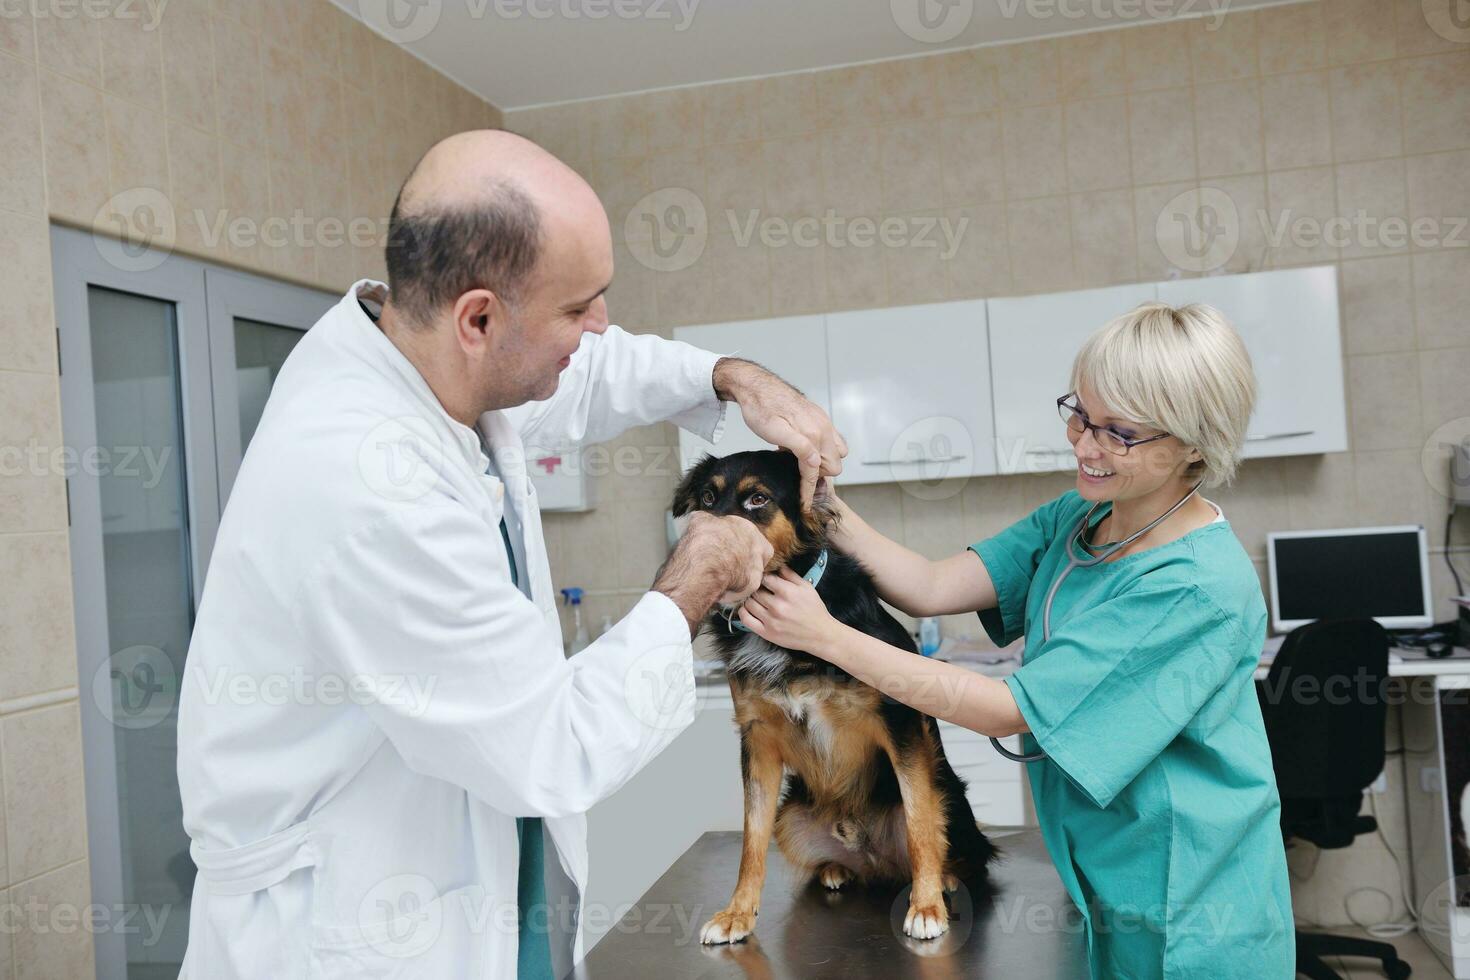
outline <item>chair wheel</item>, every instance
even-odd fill
[[[1412,974],[1412,969],[1409,964],[1399,959],[1384,962],[1384,968],[1385,976],[1390,980],[1406,980]]]

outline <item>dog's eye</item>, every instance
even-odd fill
[[[768,501],[768,496],[758,492],[750,495],[746,500],[744,505],[747,510],[754,510],[763,507]]]
[[[714,491],[710,489],[705,489],[701,495],[701,505],[705,507],[712,507],[715,503],[716,497]]]

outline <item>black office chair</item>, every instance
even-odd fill
[[[1306,840],[1324,849],[1350,846],[1356,836],[1377,830],[1375,818],[1360,815],[1364,791],[1383,770],[1386,704],[1383,692],[1388,670],[1389,635],[1371,619],[1318,621],[1294,630],[1285,639],[1269,671],[1265,685],[1258,690],[1282,805],[1282,830],[1285,837]],[[1368,957],[1381,960],[1388,979],[1409,978],[1411,970],[1391,944],[1352,937],[1296,931],[1297,972],[1315,980],[1342,980],[1323,960],[1324,956]]]

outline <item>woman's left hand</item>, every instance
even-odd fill
[[[762,586],[741,606],[739,619],[755,633],[770,642],[789,649],[802,651],[826,659],[841,626],[829,613],[814,586],[787,568],[782,568],[778,574],[766,574]]]

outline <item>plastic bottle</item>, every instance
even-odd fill
[[[599,638],[607,634],[613,627],[613,619],[609,614],[603,617],[598,634]]]
[[[941,634],[939,620],[934,617],[924,617],[918,621],[919,643],[919,652],[926,657],[932,656],[939,651],[941,643]]]
[[[590,637],[587,629],[582,620],[580,607],[584,590],[574,587],[560,589],[565,602],[572,607],[574,624],[574,635],[568,646],[568,656],[574,655],[590,645]]]

